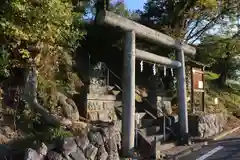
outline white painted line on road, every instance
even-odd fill
[[[204,160],[211,156],[225,147],[222,146],[219,146],[215,148],[205,154],[195,160]]]

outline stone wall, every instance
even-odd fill
[[[206,114],[202,113],[198,115],[189,115],[189,130],[191,135],[193,136],[197,136],[203,138],[207,138],[217,134],[223,131],[223,129],[227,121],[227,117],[224,113]]]
[[[119,160],[119,151],[121,148],[121,138],[120,133],[121,125],[121,121],[117,121],[113,124],[109,123],[105,123],[92,126],[87,134],[83,134],[80,136],[66,138],[54,141],[56,143],[46,144],[42,143],[38,145],[31,139],[22,140],[8,144],[0,144],[0,160],[93,160],[91,159],[98,160]],[[25,150],[25,147],[32,147]]]
[[[121,127],[121,121],[116,121],[113,123],[105,123],[99,126],[92,126],[87,134],[81,136],[73,137],[68,137],[56,142],[56,144],[52,145],[46,145],[42,142],[39,147],[35,148],[36,149],[29,148],[25,151],[25,155],[24,160],[119,160],[119,151],[121,148],[121,137],[120,133]],[[19,156],[18,159],[22,159]]]

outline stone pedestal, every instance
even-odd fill
[[[114,105],[116,98],[114,95],[110,95],[92,94],[88,94],[87,97],[86,105],[87,118],[93,121],[97,121],[98,120],[108,122],[114,120],[116,120],[116,116],[115,112]]]

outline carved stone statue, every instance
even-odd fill
[[[90,74],[89,74],[90,76],[89,81],[90,79],[89,92],[91,94],[105,94],[107,91],[107,86],[106,82],[107,70],[106,66],[103,62],[99,62],[95,65],[90,67]]]

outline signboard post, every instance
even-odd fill
[[[195,113],[195,105],[194,107],[195,101],[195,93],[199,93],[201,94],[201,98],[202,110],[204,113],[205,109],[204,100],[205,95],[204,88],[204,69],[202,68],[191,67],[191,81],[192,85],[191,90],[191,103],[192,113]]]

